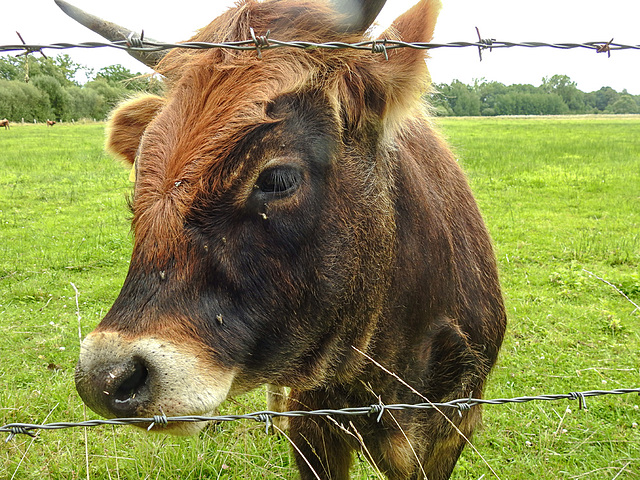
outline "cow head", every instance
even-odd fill
[[[83,342],[76,374],[77,391],[91,408],[106,417],[209,414],[230,394],[245,391],[266,382],[307,389],[333,382],[348,382],[362,367],[363,359],[352,347],[366,350],[375,333],[390,282],[396,244],[394,166],[390,158],[396,126],[420,107],[420,95],[428,78],[423,51],[408,49],[389,50],[388,56],[349,50],[300,50],[281,48],[256,53],[225,50],[172,50],[156,67],[168,79],[167,97],[141,96],[122,105],[112,114],[107,143],[110,150],[133,166],[136,181],[131,203],[134,246],[129,271],[119,296],[105,318]],[[360,42],[381,5],[377,2],[363,2],[369,9],[338,14],[334,5],[314,0],[245,1],[219,17],[193,37],[194,41],[218,42],[244,40],[254,31],[281,40]],[[422,1],[394,23],[382,37],[424,42],[430,40],[439,6],[436,1]],[[189,434],[198,425],[180,423],[173,431]]]

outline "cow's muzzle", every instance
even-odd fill
[[[190,347],[178,346],[171,342],[155,338],[128,339],[115,332],[91,333],[83,342],[75,377],[77,389],[82,399],[93,411],[107,418],[138,417],[150,418],[156,415],[178,416],[191,415],[210,415],[226,397],[233,381],[233,371],[216,368],[198,348],[196,344]],[[203,425],[191,424],[170,424],[168,432],[185,434],[194,433]]]
[[[152,399],[149,370],[142,359],[136,357],[117,363],[105,363],[87,370],[79,363],[76,373],[76,387],[82,399],[92,410],[106,417],[134,417],[150,403]]]

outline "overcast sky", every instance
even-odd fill
[[[574,42],[607,41],[613,38],[617,43],[640,44],[640,0],[543,0],[531,1],[509,0],[442,0],[443,6],[433,42],[477,41],[475,26],[479,27],[482,36],[504,41]],[[608,85],[619,91],[626,89],[633,94],[640,95],[640,50],[613,51],[610,59],[589,49],[569,50],[512,48],[483,53],[483,62],[479,61],[478,52],[476,48],[453,49],[432,50],[429,65],[434,83],[450,83],[454,78],[470,85],[474,79],[496,80],[505,84],[524,83],[539,85],[543,77],[558,74],[568,75],[584,91],[593,91]],[[223,10],[234,4],[233,0],[163,2],[148,0],[69,0],[76,6],[137,31],[143,29],[149,37],[169,42],[186,40]],[[19,31],[27,43],[85,42],[100,40],[98,36],[76,24],[57,8],[53,0],[16,0],[4,2],[0,8],[0,45],[20,43],[15,31]],[[118,63],[134,71],[147,71],[125,53],[114,49],[105,48],[94,50],[44,50],[48,54],[67,53],[78,63],[97,69]],[[390,23],[395,17],[414,4],[416,0],[390,0],[377,21],[383,25]]]

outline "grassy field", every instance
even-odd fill
[[[640,387],[640,314],[628,300],[597,276],[613,284],[631,300],[640,304],[640,117],[569,117],[565,118],[442,119],[438,121],[466,169],[495,242],[510,323],[500,358],[486,391],[487,399],[599,389]],[[126,273],[131,247],[126,199],[130,187],[125,170],[102,153],[103,124],[16,126],[0,134],[0,423],[76,421],[97,416],[84,410],[72,384],[80,337],[89,332],[106,312],[117,295]],[[286,439],[264,435],[264,424],[239,422],[209,428],[196,438],[147,436],[124,426],[42,431],[37,439],[21,435],[8,443],[0,442],[0,479],[103,479],[296,478]],[[497,478],[506,479],[640,479],[640,398],[636,395],[606,396],[587,399],[587,410],[579,410],[576,400],[485,407],[485,427],[472,439],[481,456],[466,448],[453,476],[457,480]],[[246,413],[264,408],[262,391],[227,402],[221,413]],[[354,479],[377,478],[373,469],[357,458]]]

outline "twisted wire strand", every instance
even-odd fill
[[[161,427],[166,425],[170,422],[225,422],[243,420],[251,420],[266,423],[268,429],[274,417],[323,417],[345,415],[349,416],[360,415],[377,415],[378,423],[385,411],[404,410],[420,410],[452,408],[457,409],[460,414],[464,411],[479,405],[500,405],[512,403],[524,403],[536,401],[580,400],[580,409],[585,406],[585,397],[636,393],[640,394],[640,388],[626,388],[611,390],[598,390],[534,396],[525,396],[506,399],[486,399],[466,398],[458,399],[443,403],[393,404],[388,405],[378,404],[367,406],[338,409],[326,409],[310,411],[298,411],[276,412],[268,410],[244,414],[213,416],[200,416],[196,415],[168,417],[163,414],[148,418],[123,418],[100,420],[91,420],[80,422],[62,422],[43,424],[12,423],[0,427],[0,433],[9,433],[8,441],[20,434],[25,434],[33,436],[32,430],[53,430],[80,427],[92,427],[104,425],[122,425],[149,424],[148,431],[156,425]]]
[[[385,54],[389,50],[401,48],[426,49],[475,47],[482,50],[489,49],[521,47],[528,48],[540,48],[544,47],[567,50],[581,48],[594,50],[600,53],[618,50],[640,50],[640,45],[615,43],[611,41],[605,42],[563,43],[497,41],[492,39],[472,42],[428,43],[416,42],[412,43],[394,40],[373,40],[355,43],[334,42],[318,43],[303,41],[282,41],[266,37],[258,37],[254,34],[252,39],[242,41],[218,43],[200,42],[188,42],[174,43],[152,42],[138,39],[134,43],[127,39],[113,42],[98,42],[0,45],[0,52],[22,51],[27,53],[38,52],[44,49],[55,49],[59,50],[76,48],[89,49],[106,47],[139,52],[154,52],[176,48],[197,49],[226,48],[236,50],[254,50],[258,52],[276,48],[286,47],[304,49],[353,49]]]

